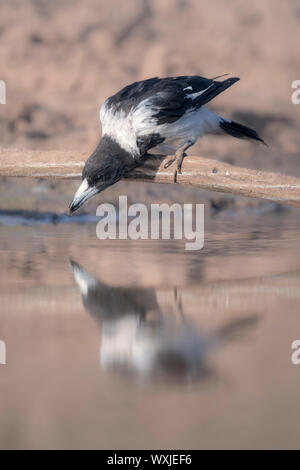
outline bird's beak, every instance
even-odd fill
[[[81,184],[74,196],[73,201],[70,203],[69,208],[69,215],[71,215],[89,199],[99,191],[96,187],[90,187],[86,179],[84,179]]]
[[[91,288],[97,286],[98,282],[96,278],[95,278],[91,275],[76,262],[71,259],[70,258],[69,264],[70,262],[70,267],[73,273],[75,280],[79,287],[83,295],[87,295],[88,293],[89,288]]]

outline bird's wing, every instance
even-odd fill
[[[205,104],[238,80],[238,78],[230,78],[221,82],[198,76],[178,76],[180,77],[157,78],[157,77],[137,82],[127,86],[114,95],[108,98],[102,107],[102,111],[100,117],[102,124],[105,119],[105,111],[109,110],[115,114],[119,112],[126,116],[139,110],[144,106],[148,108],[152,108],[158,124],[162,124],[166,122],[173,122],[180,118],[190,107],[198,108]]]
[[[176,77],[161,79],[156,82],[142,95],[137,103],[133,112],[133,117],[142,123],[149,123],[157,125],[171,124],[181,118],[185,113],[193,108],[193,93],[203,92],[211,85],[212,80],[206,79],[199,77]],[[193,86],[190,85],[193,80]],[[199,79],[196,81],[192,79]]]
[[[148,121],[157,125],[170,124],[182,117],[186,113],[198,109],[240,79],[233,77],[221,82],[198,76],[183,76],[181,77],[159,79],[144,93],[140,96],[133,113],[134,117],[142,119],[144,113],[144,121]]]
[[[161,80],[157,77],[146,80],[135,82],[125,87],[115,94],[108,98],[105,102],[102,107],[104,111],[109,109],[111,112],[115,113],[122,112],[125,117],[148,95],[150,91]],[[103,122],[103,117],[105,120],[105,113],[103,112],[100,116],[101,122]]]
[[[231,78],[221,82],[198,76],[179,76],[181,77],[154,78],[134,83],[124,88],[106,100],[100,111],[100,118],[104,132],[116,137],[121,144],[132,150],[136,144],[142,153],[162,142],[162,138],[158,131],[157,127],[166,124],[172,124],[188,112],[198,109],[238,80],[238,78]]]
[[[238,81],[239,81],[239,77],[232,77],[222,81],[218,81],[211,79],[207,87],[205,84],[201,89],[201,83],[199,80],[199,90],[197,90],[197,86],[198,80],[202,77],[191,77],[191,86],[193,90],[192,92],[191,90],[188,96],[191,96],[193,106],[197,109],[207,103]]]

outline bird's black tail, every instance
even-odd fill
[[[256,131],[246,126],[240,124],[234,121],[222,119],[219,125],[222,130],[228,134],[236,138],[243,139],[247,139],[261,142],[262,143],[267,146],[266,142],[262,139],[260,137]]]

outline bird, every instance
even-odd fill
[[[221,80],[222,75],[214,78],[205,78],[201,76],[181,76],[161,78],[156,77],[132,83],[107,99],[100,108],[100,119],[102,126],[102,136],[96,148],[87,160],[82,171],[82,181],[69,206],[70,215],[78,209],[91,197],[119,181],[124,175],[145,162],[150,155],[149,150],[171,156],[165,164],[165,169],[174,164],[174,181],[177,182],[177,174],[181,172],[182,163],[187,151],[198,139],[206,134],[227,134],[236,138],[260,142],[267,145],[255,130],[231,120],[220,116],[208,109],[205,105],[238,81],[239,77],[232,77]]]
[[[235,340],[255,328],[260,320],[257,314],[244,315],[239,318],[229,319],[224,323],[209,332],[202,328],[190,318],[189,310],[197,300],[201,298],[201,284],[192,286],[194,296],[189,296],[189,286],[181,287],[172,286],[162,290],[155,287],[127,286],[112,286],[105,282],[96,278],[74,260],[69,259],[70,268],[81,293],[84,308],[94,319],[101,329],[100,357],[101,367],[105,370],[115,370],[126,374],[130,378],[150,380],[158,378],[176,380],[180,383],[193,380],[205,380],[212,379],[215,375],[209,364],[210,355],[218,348],[223,346],[229,341]],[[182,296],[189,299],[188,302],[182,302]]]

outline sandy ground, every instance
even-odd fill
[[[213,102],[210,107],[224,116],[231,117],[257,129],[270,145],[270,149],[229,138],[205,138],[189,151],[245,166],[300,175],[298,160],[300,139],[298,128],[300,107],[291,103],[291,83],[299,77],[299,55],[298,44],[300,7],[297,1],[257,0],[247,3],[236,0],[215,0],[211,2],[192,0],[133,0],[121,1],[88,0],[84,2],[77,0],[29,0],[25,2],[20,0],[1,1],[0,2],[1,78],[7,84],[7,105],[0,105],[0,137],[2,147],[16,148],[85,150],[87,157],[102,134],[98,117],[100,105],[106,98],[128,83],[153,76],[162,76],[182,74],[200,74],[210,77],[228,72],[241,77],[241,81]],[[78,183],[39,182],[2,180],[0,187],[0,208],[15,208],[63,211]],[[123,182],[106,192],[102,198],[111,200],[119,194],[127,194],[134,200],[186,199],[192,197],[196,200],[206,197],[202,191]],[[90,202],[90,211],[96,202]]]

